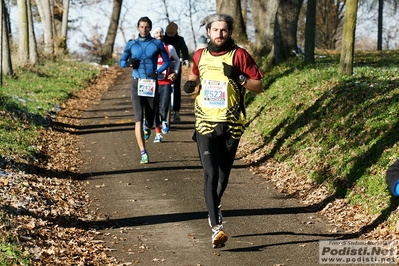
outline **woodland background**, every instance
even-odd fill
[[[268,59],[264,65],[266,69],[279,64],[301,52],[298,48],[297,43],[304,50],[306,62],[313,62],[314,52],[318,50],[329,50],[338,51],[342,48],[354,46],[358,50],[381,50],[397,49],[399,40],[398,31],[395,22],[398,18],[397,9],[398,0],[318,0],[266,0],[240,0],[228,1],[224,0],[170,1],[165,0],[149,1],[147,5],[139,1],[107,0],[1,0],[2,4],[1,14],[3,19],[2,36],[2,73],[12,75],[12,64],[29,65],[38,63],[39,59],[38,51],[47,57],[67,54],[73,57],[111,65],[122,51],[124,45],[131,35],[136,33],[135,26],[139,17],[149,14],[155,25],[166,26],[171,20],[179,24],[179,32],[184,38],[193,52],[197,46],[199,38],[206,33],[198,28],[200,20],[207,15],[216,12],[228,13],[235,18],[234,38],[237,43],[251,50],[256,58],[267,57]],[[18,58],[12,63],[11,50],[17,50]],[[349,34],[345,39],[345,11]],[[351,45],[342,45],[345,40]],[[10,14],[15,14],[11,19]]]

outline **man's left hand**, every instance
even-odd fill
[[[194,92],[196,86],[196,82],[194,81],[188,80],[184,85],[184,89],[185,93],[190,93]]]
[[[233,66],[229,65],[224,62],[223,63],[223,69],[224,75],[228,77],[228,78],[233,80],[236,81],[238,80],[239,74],[234,68]]]
[[[155,72],[152,72],[148,74],[148,78],[155,79],[159,78],[158,77],[158,73],[159,74],[157,71],[153,71]]]
[[[169,74],[167,78],[171,81],[173,81],[171,82],[175,81],[177,75],[175,74],[177,73],[173,73]]]

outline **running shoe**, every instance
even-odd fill
[[[223,229],[223,225],[217,225],[212,228],[212,244],[213,248],[219,248],[224,247],[225,243],[228,239],[227,235],[224,233]]]
[[[156,134],[155,138],[154,139],[154,143],[161,143],[162,142],[162,138],[163,138],[161,134]]]
[[[218,224],[221,225],[222,225],[223,221],[223,218],[221,210],[221,206],[219,204],[218,211]],[[210,226],[211,227],[212,227],[210,217],[208,214],[208,222]]]
[[[151,133],[151,129],[150,129],[146,126],[144,124],[143,128],[144,134],[144,139],[147,140],[150,138]]]
[[[167,134],[169,131],[169,127],[166,121],[162,121],[162,126],[161,131],[163,134]]]
[[[178,111],[175,111],[174,114],[173,118],[175,122],[176,121],[180,121],[180,115]]]
[[[141,155],[141,159],[140,164],[148,164],[149,162],[149,157],[147,152],[146,152],[142,154]]]

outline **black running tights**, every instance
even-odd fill
[[[204,192],[206,205],[209,213],[212,226],[218,225],[218,206],[220,205],[223,194],[227,186],[231,169],[234,162],[237,149],[239,143],[239,139],[233,139],[226,126],[221,132],[210,135],[202,135],[196,131],[195,134],[198,150],[204,172]]]

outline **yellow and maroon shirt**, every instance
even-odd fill
[[[196,129],[198,132],[205,135],[212,132],[215,126],[220,122],[227,123],[232,130],[233,136],[240,137],[244,129],[245,117],[240,107],[242,103],[240,94],[243,89],[239,84],[232,83],[223,73],[223,62],[232,66],[234,56],[236,49],[217,57],[211,55],[208,49],[204,49],[198,63],[198,67],[200,74],[201,88],[200,92],[195,101]]]
[[[226,123],[229,127],[232,133],[233,138],[240,138],[244,131],[245,127],[245,88],[241,85],[225,76],[223,70],[223,63],[234,66],[238,73],[245,73],[249,78],[256,79],[262,79],[262,75],[252,57],[243,49],[235,45],[231,50],[221,53],[212,53],[206,48],[197,50],[193,57],[193,74],[199,76],[201,88],[195,100],[196,130],[200,133],[204,135],[212,133],[215,127],[220,123]]]

